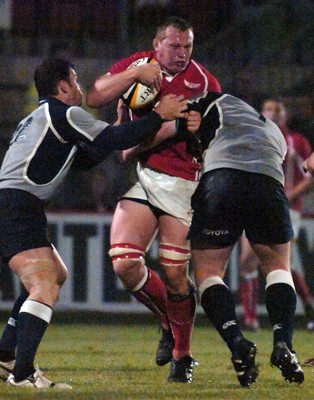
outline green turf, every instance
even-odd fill
[[[107,400],[156,399],[183,400],[188,399],[249,400],[299,400],[314,399],[314,367],[305,367],[305,382],[301,385],[290,384],[284,381],[279,370],[269,366],[269,358],[272,346],[272,335],[270,329],[262,329],[256,333],[249,333],[245,336],[257,343],[258,347],[257,361],[260,365],[260,375],[257,382],[249,389],[241,388],[238,382],[230,362],[230,354],[215,331],[207,326],[196,326],[193,338],[193,355],[201,364],[195,368],[193,384],[170,384],[166,382],[170,366],[159,367],[154,363],[155,352],[159,336],[157,326],[146,324],[142,327],[136,324],[126,325],[120,323],[107,325],[68,324],[52,323],[49,327],[39,350],[36,361],[45,372],[46,376],[56,382],[67,382],[73,386],[73,391],[42,390],[14,388],[7,386],[4,382],[0,382],[0,399],[35,400],[40,399]],[[313,342],[314,334],[300,329],[295,332],[295,347],[301,361],[314,357],[314,349]]]

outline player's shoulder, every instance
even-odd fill
[[[75,120],[83,120],[87,118],[89,113],[82,108],[84,107],[78,106],[72,106],[64,103],[54,98],[50,98],[45,102],[48,103],[51,121],[58,129],[62,129],[66,126],[71,125],[77,121]]]
[[[216,76],[210,71],[202,64],[194,59],[191,59],[190,63],[189,64],[187,73],[188,72],[189,72],[195,76],[198,76],[207,81],[208,85],[209,86],[205,89],[207,90],[217,92],[221,92],[221,86]]]
[[[70,106],[67,110],[66,115],[67,119],[69,122],[73,121],[90,121],[95,120],[95,117],[81,106]]]
[[[57,120],[66,119],[66,115],[67,111],[70,107],[70,106],[57,99],[53,97],[49,97],[42,99],[39,103],[40,109],[42,105],[42,111],[47,104],[48,108],[48,111],[53,122],[56,118]]]

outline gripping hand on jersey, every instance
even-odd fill
[[[191,111],[187,112],[186,111],[182,117],[182,118],[177,119],[176,122],[176,129],[177,133],[182,134],[188,134],[197,132],[200,127],[202,120],[201,115],[199,112],[191,110]]]
[[[177,119],[175,118],[180,118],[184,116],[184,112],[187,108],[187,100],[185,100],[183,95],[177,96],[173,94],[170,94],[163,97],[157,104],[154,108],[154,111],[158,113],[164,121],[169,121]]]

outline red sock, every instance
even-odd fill
[[[300,296],[304,304],[310,304],[310,306],[313,302],[313,297],[302,273],[298,271],[291,271],[296,291]]]
[[[163,282],[160,278],[155,272],[148,268],[147,267],[148,275],[147,279],[144,285],[138,290],[130,292],[134,297],[148,308],[159,318],[163,328],[166,329],[170,329],[169,324],[166,308],[167,296],[165,286]]]
[[[191,348],[191,340],[195,317],[196,305],[196,298],[194,293],[184,296],[168,296],[167,305],[167,309],[171,327],[175,341],[174,353],[183,353],[187,355],[190,354]]]

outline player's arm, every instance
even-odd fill
[[[176,131],[176,126],[175,121],[170,121],[162,124],[161,128],[154,137],[151,137],[136,146],[122,151],[121,155],[122,161],[129,161],[133,159],[140,153],[148,150],[155,147],[165,140],[175,135]]]
[[[161,128],[163,121],[173,120],[182,116],[187,107],[187,101],[183,99],[183,96],[168,95],[164,97],[156,107],[150,112],[139,120],[127,122],[117,126],[109,125],[96,137],[92,143],[81,143],[78,150],[74,164],[74,167],[82,169],[89,168],[98,164],[102,161],[114,150],[123,150],[136,145],[142,141],[154,136]]]
[[[158,91],[160,90],[161,82],[160,67],[157,62],[133,67],[115,74],[108,73],[97,79],[87,95],[86,102],[89,107],[96,108],[116,100],[126,92],[133,83],[138,82],[150,87],[154,87]]]
[[[139,153],[143,152],[155,147],[165,140],[173,136],[177,133],[177,129],[178,125],[177,121],[164,122],[161,128],[155,136],[150,141],[146,141],[132,148],[123,151],[121,156],[123,161],[128,161],[135,158]],[[184,123],[186,128],[189,133],[195,133],[199,129],[201,122],[201,116],[199,112],[193,111],[188,112],[190,113],[184,113]]]

